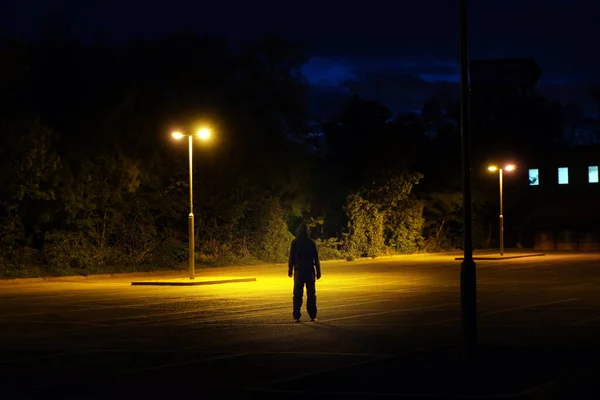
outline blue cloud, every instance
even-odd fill
[[[459,80],[457,61],[450,61],[430,59],[426,60],[405,60],[397,58],[381,58],[377,59],[357,57],[342,58],[314,57],[301,69],[310,86],[310,100],[311,108],[316,115],[331,115],[337,112],[350,92],[356,92],[365,97],[377,100],[394,111],[413,112],[420,109],[425,101],[438,89],[451,84],[453,88]]]
[[[344,82],[349,81],[357,80],[357,77],[354,72],[354,68],[349,64],[344,61],[319,57],[309,59],[311,60],[302,67],[301,71],[308,81],[309,84],[320,86],[331,86],[336,87],[342,85]]]
[[[383,59],[376,60],[370,59],[335,59],[324,57],[314,57],[301,70],[311,85],[335,87],[343,86],[347,82],[358,82],[363,80],[365,76],[370,76],[374,74],[391,76],[396,75],[411,75],[428,82],[448,82],[455,83],[459,81],[458,65],[455,61],[433,60],[427,60],[419,61],[415,60]]]
[[[426,81],[431,83],[440,82],[449,82],[456,83],[460,82],[460,75],[458,74],[429,74],[425,73],[427,74],[418,74],[417,76]]]

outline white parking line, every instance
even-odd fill
[[[197,359],[174,363],[166,364],[155,366],[143,368],[129,370],[122,372],[117,373],[117,375],[126,375],[144,372],[172,368],[182,366],[214,361],[233,358],[244,356],[249,353],[234,353],[232,354],[223,355],[201,359]]]
[[[223,355],[201,359],[197,359],[174,363],[166,364],[155,366],[124,371],[115,373],[112,378],[120,376],[146,372],[164,369],[174,368],[182,366],[197,364],[225,359],[235,358],[246,355],[248,353],[235,353],[231,354]],[[91,381],[94,378],[84,378],[82,379],[77,379],[68,383],[71,385],[78,383]],[[31,388],[39,389],[56,386],[55,385],[46,383],[41,385],[32,385]]]
[[[359,353],[337,352],[316,352],[308,351],[304,352],[300,351],[254,351],[242,353],[219,351],[206,351],[184,350],[150,349],[122,350],[124,349],[96,349],[88,351],[91,353],[169,353],[196,354],[218,354],[220,355],[203,360],[219,359],[224,356],[249,356],[274,355],[308,356],[362,357],[376,357],[391,356],[390,354],[376,353]]]
[[[322,320],[319,322],[329,322],[349,319],[360,318],[369,316],[382,315],[388,314],[405,312],[422,310],[426,309],[437,308],[460,304],[457,302],[451,302],[453,303],[448,303],[436,305],[419,307],[405,309],[401,309],[385,311],[373,313],[362,314],[350,316]]]
[[[91,322],[79,321],[54,321],[50,320],[46,321],[42,320],[43,321],[35,320],[21,320],[17,322],[26,324],[30,323],[33,324],[64,325],[82,325],[94,327],[101,327],[108,326],[105,324],[100,324]]]
[[[29,337],[46,337],[81,331],[104,328],[142,325],[149,326],[155,326],[164,325],[165,321],[169,321],[175,324],[187,318],[169,318],[160,323],[156,324],[148,323],[147,319],[152,318],[160,318],[206,312],[236,309],[233,313],[229,313],[219,318],[207,319],[201,320],[206,317],[200,317],[198,323],[204,326],[213,322],[239,320],[264,315],[266,311],[273,311],[290,307],[291,309],[291,300],[282,301],[278,302],[268,302],[260,304],[263,308],[254,308],[246,312],[242,309],[247,305],[215,307],[204,309],[200,308],[196,308],[189,310],[167,313],[163,312],[152,313],[138,316],[132,316],[86,321],[85,324],[98,324],[94,326],[64,330],[50,334],[46,333],[40,334],[30,334]],[[366,302],[352,303],[320,307],[320,309],[336,308],[356,305],[382,302],[381,297],[388,297],[389,293],[382,293],[368,296],[364,295],[338,299],[333,299],[329,302],[334,302],[346,301],[356,299],[375,298],[380,300],[375,300]],[[115,325],[114,322],[133,319],[133,321]],[[236,318],[234,315],[239,313],[245,313]],[[204,320],[208,324],[203,324]]]
[[[280,379],[265,382],[250,390],[263,390],[269,386],[282,383],[288,382],[299,379],[318,375],[324,373],[337,371],[348,368],[386,360],[396,357],[417,353],[430,349],[428,347],[424,347],[395,355],[386,355],[378,357],[374,357],[371,359],[360,361],[342,366],[332,367],[300,374]]]
[[[0,360],[0,364],[4,364],[17,363],[25,361],[37,360],[41,359],[45,359],[64,356],[70,355],[85,354],[89,353],[89,350],[81,350],[83,351],[62,352],[44,355],[36,355],[23,357],[12,359],[8,359]]]
[[[595,317],[582,320],[571,324],[571,326],[580,326],[588,324],[588,323],[600,320],[600,316],[596,317]]]
[[[439,395],[415,393],[405,394],[400,391],[397,393],[391,393],[371,391],[350,392],[338,391],[310,391],[310,396],[318,398],[319,397],[325,398],[334,396],[334,398],[373,398],[377,397],[402,398],[413,399],[417,398],[430,399],[437,399],[444,398]],[[303,393],[301,390],[296,390],[268,389],[259,391],[259,393],[272,394],[280,395],[282,399],[286,396]],[[475,399],[505,400],[514,399],[515,395],[486,395],[485,397],[479,396],[460,396],[461,399]]]
[[[270,312],[278,312],[282,309],[292,308],[289,301],[285,303],[285,304],[257,309],[255,308],[245,314],[242,310],[239,312],[244,314],[237,316],[225,315],[224,316],[210,319],[204,319],[196,322],[198,325],[205,326],[221,326],[218,322],[225,321],[231,321],[246,320],[255,317],[263,317]],[[325,310],[339,308],[350,307],[365,304],[372,304],[392,301],[394,300],[380,299],[378,300],[354,303],[348,303],[339,305],[325,306],[320,306],[318,310]],[[173,325],[188,325],[185,321],[191,318],[179,318],[171,320]],[[163,325],[163,323],[153,324],[147,324],[146,321],[140,321],[130,324],[122,324],[128,326],[142,324],[146,326],[158,326]],[[235,325],[233,324],[225,323],[228,325]],[[343,299],[344,301],[349,299]]]
[[[535,304],[521,306],[499,310],[483,313],[478,314],[477,317],[493,315],[507,312],[514,311],[531,308],[540,307],[548,305],[565,303],[580,300],[577,298],[571,298],[573,299],[568,299]],[[449,319],[433,322],[425,325],[436,325],[459,321],[462,319],[460,318],[451,318],[453,319]]]

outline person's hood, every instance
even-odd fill
[[[296,231],[296,238],[307,238],[308,236],[308,227],[303,223],[304,224],[300,224]]]

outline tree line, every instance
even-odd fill
[[[450,92],[438,92],[425,103],[421,115],[394,113],[379,103],[353,94],[338,117],[315,124],[307,108],[307,84],[299,69],[309,59],[306,47],[272,36],[233,45],[223,38],[181,33],[146,41],[138,40],[112,47],[99,40],[89,44],[51,37],[31,43],[6,38],[1,41],[0,86],[0,275],[4,277],[150,270],[180,267],[187,258],[188,172],[187,143],[173,141],[169,134],[174,128],[191,130],[203,123],[209,123],[216,139],[208,144],[194,144],[194,196],[197,262],[205,266],[285,261],[293,230],[301,221],[308,224],[324,259],[361,257],[460,248],[462,238],[459,103]],[[547,147],[565,145],[565,131],[582,121],[575,106],[565,106],[535,94],[516,94],[506,98],[481,98],[473,105],[474,167],[491,158],[514,153],[524,157]],[[496,204],[492,178],[475,175],[475,246],[490,246]]]

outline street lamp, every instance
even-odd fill
[[[499,225],[499,237],[500,255],[502,256],[504,253],[504,234],[503,211],[503,171],[509,172],[515,170],[516,166],[512,164],[509,164],[503,167],[499,167],[494,165],[488,167],[488,170],[492,172],[499,171],[499,186],[500,202]]]
[[[190,204],[190,212],[188,217],[189,235],[189,273],[190,279],[195,279],[195,252],[194,246],[195,242],[194,235],[194,225],[193,202],[193,171],[192,158],[193,140],[194,136],[206,141],[210,139],[211,134],[209,130],[204,128],[193,134],[183,133],[175,130],[171,135],[174,139],[179,140],[186,136],[188,137],[189,151],[189,182]]]

